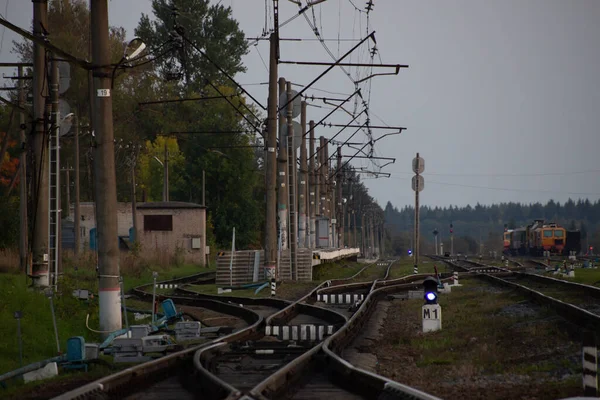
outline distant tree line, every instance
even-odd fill
[[[455,252],[479,253],[481,245],[484,252],[502,249],[502,235],[505,225],[511,229],[529,224],[536,219],[543,219],[547,222],[555,222],[570,230],[580,230],[583,249],[594,246],[596,253],[600,248],[600,200],[592,202],[588,199],[580,199],[576,201],[570,199],[562,204],[551,199],[545,204],[540,203],[524,204],[514,202],[486,205],[464,206],[434,207],[424,206],[420,207],[420,218],[421,246],[422,252],[433,252],[434,230],[439,230],[438,241],[444,242],[444,248],[450,250],[450,224],[453,225]],[[398,254],[406,254],[413,246],[414,206],[406,206],[399,210],[388,201],[384,211],[385,221],[391,248]]]

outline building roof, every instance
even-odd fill
[[[170,201],[168,202],[155,202],[137,203],[137,209],[204,209],[207,207],[194,203]]]

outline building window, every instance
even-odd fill
[[[144,215],[144,231],[172,231],[173,226],[172,221],[172,215]]]

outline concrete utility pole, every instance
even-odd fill
[[[352,212],[353,222],[353,239],[354,248],[358,248],[359,247],[358,244],[357,227],[356,218],[356,211],[353,206]]]
[[[375,223],[375,215],[371,213],[371,218],[369,218],[369,223],[370,221],[369,228],[369,234],[371,241],[371,254],[375,254],[376,249],[375,244],[375,229],[374,231]]]
[[[301,101],[301,133],[300,156],[300,166],[299,183],[298,187],[299,193],[298,199],[299,203],[299,248],[306,248],[310,247],[310,234],[306,234],[309,232],[307,221],[307,186],[307,151],[305,135],[306,137],[306,101]]]
[[[286,176],[286,170],[288,158],[286,145],[287,143],[287,138],[284,134],[284,126],[286,123],[286,118],[280,115],[279,122],[279,143],[278,166],[279,179],[278,198],[278,205],[279,227],[281,239],[281,250],[288,250],[288,212],[287,208],[288,196],[288,180]],[[279,94],[282,95],[285,91],[286,82],[284,78],[279,78]]]
[[[78,116],[74,116],[74,152],[75,150],[74,158],[75,164],[74,169],[75,191],[74,214],[75,247],[75,254],[78,255],[80,254],[80,239],[81,235],[80,228],[80,177],[79,140],[79,121],[77,117]]]
[[[334,247],[333,237],[334,238],[333,232],[332,217],[332,205],[333,207],[332,198],[332,186],[331,181],[329,175],[329,144],[327,140],[325,140],[323,159],[324,165],[324,172],[325,194],[326,199],[325,202],[325,212],[328,219],[328,227],[329,247]]]
[[[316,193],[315,164],[314,127],[314,122],[312,119],[309,123],[309,150],[311,156],[309,162],[309,212],[310,216],[309,227],[310,237],[309,248],[316,248],[315,231],[315,219],[317,199]]]
[[[326,218],[328,217],[327,212],[327,178],[325,170],[326,170],[326,160],[325,156],[326,146],[326,140],[324,136],[320,136],[319,159],[319,182],[320,204],[321,223],[326,223],[327,232],[325,237],[327,238],[327,247],[331,247],[331,240],[329,234],[329,226],[330,222]],[[319,235],[321,234],[322,230],[320,230]]]
[[[61,170],[65,172],[65,192],[66,196],[65,203],[65,207],[62,208],[65,210],[64,217],[66,218],[70,216],[70,172],[73,171],[73,168],[66,167]]]
[[[32,93],[33,97],[33,113],[35,128],[32,140],[33,156],[33,168],[31,185],[34,205],[32,243],[32,262],[31,275],[34,286],[49,286],[48,248],[48,229],[49,225],[48,190],[47,136],[45,134],[45,101],[48,85],[45,85],[45,74],[46,70],[45,57],[45,49],[40,44],[34,44],[33,59],[34,69]],[[47,10],[48,6],[46,0],[35,0],[33,4],[33,34],[41,39],[45,37],[43,27],[48,27]]]
[[[362,212],[360,213],[361,217],[361,254],[362,252],[364,258],[368,260],[367,253],[367,249],[365,237],[366,233],[365,224],[365,214]]]
[[[293,113],[293,103],[288,100],[287,109],[287,132],[288,170],[289,212],[290,248],[291,252],[290,255],[292,279],[296,281],[298,279],[297,266],[297,252],[298,240],[297,236],[298,232],[297,226],[298,222],[297,209],[296,205],[297,201],[296,193],[297,187],[295,177],[295,173],[297,168],[296,153],[294,142]],[[286,83],[287,99],[292,99],[292,85],[289,81]]]
[[[336,197],[337,209],[337,214],[336,221],[338,229],[337,235],[338,239],[338,246],[336,247],[343,248],[344,246],[344,232],[343,217],[344,211],[343,211],[342,188],[342,170],[341,172],[342,159],[341,146],[338,146],[337,153],[337,178],[336,185],[337,193]]]
[[[135,173],[137,162],[138,151],[139,147],[135,145],[134,146],[132,157],[131,172],[131,192],[132,214],[133,236],[133,244],[135,245],[139,239],[137,225],[137,206],[136,199],[137,195],[136,188],[136,179]]]
[[[385,252],[385,226],[383,221],[380,226],[381,238],[381,247],[380,245],[381,251],[381,255],[384,256]]]
[[[163,201],[168,202],[169,200],[169,155],[167,143],[168,138],[166,137],[165,136],[164,155],[164,169],[163,174],[164,172],[163,183]]]
[[[23,66],[18,66],[18,82],[19,92],[18,103],[20,107],[20,132],[21,150],[19,163],[20,169],[20,182],[19,186],[20,194],[20,238],[19,242],[20,264],[20,270],[27,273],[28,267],[28,234],[27,201],[27,159],[26,142],[27,142],[25,130],[25,115],[24,111],[25,103],[24,77],[23,72]]]
[[[383,256],[383,252],[382,243],[383,243],[382,238],[382,226],[380,222],[377,227],[377,242],[378,240],[377,246],[380,258],[384,257]]]
[[[110,332],[121,329],[122,325],[120,297],[118,236],[116,211],[117,206],[112,103],[111,91],[110,56],[108,36],[108,2],[104,0],[96,0],[91,2],[91,24],[93,65],[106,67],[95,67],[93,74],[95,101],[94,107],[96,136],[95,160],[98,247],[99,289],[99,323],[101,331]]]

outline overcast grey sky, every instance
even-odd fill
[[[369,28],[375,32],[382,62],[411,65],[397,76],[376,77],[372,80],[370,108],[373,124],[408,127],[401,135],[384,138],[375,147],[376,156],[396,157],[396,163],[382,170],[393,174],[391,179],[365,179],[371,194],[383,207],[388,200],[398,207],[413,203],[414,195],[410,188],[411,161],[417,151],[426,159],[425,186],[420,203],[428,205],[491,203],[506,201],[545,202],[551,198],[563,202],[570,197],[600,199],[600,134],[600,80],[598,73],[600,62],[600,1],[596,0],[377,0],[369,17]],[[367,16],[353,7],[364,10],[366,0],[329,0],[314,8],[314,19],[323,39],[344,39],[365,37]],[[221,4],[232,7],[234,16],[248,37],[260,36],[265,25],[265,0],[222,0]],[[151,13],[150,0],[110,0],[110,25],[123,26],[130,38],[142,12]],[[281,58],[285,60],[326,61],[332,60],[318,41],[282,42]],[[252,47],[244,61],[249,71],[236,77],[239,82],[249,84],[266,82],[268,77],[261,55],[267,62],[268,44],[264,41]],[[9,21],[29,29],[33,3],[27,0],[0,0],[0,11]],[[339,93],[352,93],[355,85],[339,68],[313,87]],[[307,84],[322,71],[321,67],[293,67],[281,65],[280,75],[300,84]],[[281,28],[281,37],[315,38],[313,31],[302,16]],[[0,60],[5,62],[16,59],[10,52],[14,35],[7,31],[3,35]],[[280,23],[297,13],[298,8],[289,1],[280,0]],[[345,53],[356,41],[327,41],[334,56]],[[247,89],[265,104],[267,87],[263,85],[247,85]],[[309,119],[319,120],[329,110],[309,106]],[[346,123],[351,118],[340,111],[328,120],[333,123]],[[354,54],[352,60],[370,61],[365,48]],[[337,130],[322,128],[316,133],[331,137]],[[322,92],[308,90],[316,96],[333,96]],[[370,165],[362,160],[351,163],[356,166]],[[349,130],[339,138],[345,139],[353,132]],[[356,150],[344,149],[344,154],[353,154]],[[356,69],[348,69],[354,78]],[[311,11],[307,19],[314,21]]]

